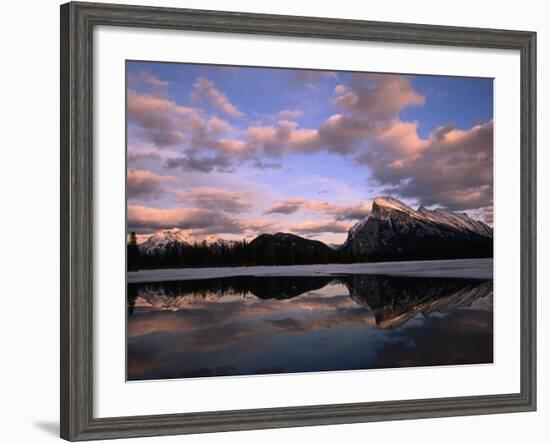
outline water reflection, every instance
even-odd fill
[[[491,363],[493,358],[492,280],[377,276],[369,275],[341,275],[332,277],[239,277],[128,285],[128,380],[135,380],[223,375],[297,372],[476,363]]]

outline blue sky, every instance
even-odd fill
[[[214,235],[226,238],[252,238],[261,232],[286,231],[332,243],[344,242],[348,228],[369,213],[371,200],[378,195],[391,195],[407,203],[467,212],[492,224],[493,100],[493,83],[491,79],[318,71],[264,68],[211,66],[173,63],[127,62],[128,108],[128,227],[144,234],[156,229],[179,227],[196,236]]]

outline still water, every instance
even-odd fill
[[[424,366],[489,363],[493,362],[493,279],[398,277],[378,275],[340,275],[336,276],[287,277],[247,276],[195,280],[128,284],[127,351],[127,380],[145,380],[197,377]]]

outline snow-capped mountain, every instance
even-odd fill
[[[483,236],[493,237],[493,229],[489,226],[482,222],[471,218],[465,213],[447,212],[440,209],[430,210],[422,206],[418,208],[418,213],[422,214],[425,218],[431,222],[449,226],[450,227],[459,230],[470,231]]]
[[[422,206],[417,210],[391,197],[378,197],[373,202],[371,215],[367,216],[350,229],[344,248],[355,258],[373,259],[377,260],[384,259],[394,260],[399,259],[452,258],[473,257],[492,257],[493,229],[484,223],[473,219],[465,213],[456,213],[438,209],[430,210]]]
[[[188,231],[177,228],[160,230],[151,235],[148,239],[139,245],[140,252],[149,255],[163,255],[169,252],[177,252],[197,244],[201,244],[205,243],[214,249],[224,246],[230,246],[235,243],[234,241],[226,240],[214,235],[200,236],[193,236]]]
[[[286,265],[375,261],[447,259],[493,257],[493,229],[483,222],[475,220],[466,214],[422,207],[415,209],[391,197],[379,197],[373,201],[371,214],[360,221],[349,230],[347,238],[343,245],[327,245],[319,241],[301,237],[291,233],[261,234],[249,243],[242,243],[223,239],[215,235],[197,236],[190,234],[188,230],[176,228],[159,230],[138,245],[141,256],[136,263],[129,263],[129,269],[170,266],[269,265]],[[193,247],[198,245],[207,245],[207,250]]]
[[[492,237],[493,233],[492,228],[480,221],[475,220],[471,218],[465,213],[461,213],[446,211],[439,209],[430,210],[421,206],[416,210],[394,198],[390,197],[379,197],[374,199],[372,213],[370,217],[375,217],[382,220],[386,220],[391,219],[392,214],[399,213],[405,214],[415,220],[427,222],[442,225],[460,231],[469,231],[480,235]],[[368,216],[351,229],[356,230],[360,225],[366,223]]]
[[[403,284],[403,278],[389,278],[385,276],[374,276],[356,275],[343,278],[342,282],[347,286],[351,298],[358,304],[367,309],[373,311],[376,324],[379,328],[390,329],[400,326],[420,314],[427,316],[435,312],[442,313],[450,312],[459,307],[465,308],[485,298],[485,303],[490,303],[493,292],[493,280],[465,279],[447,279],[413,278],[407,280],[406,285]]]

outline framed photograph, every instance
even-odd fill
[[[536,178],[536,34],[532,32],[69,2],[61,7],[61,437],[70,441],[527,411],[536,409]]]

